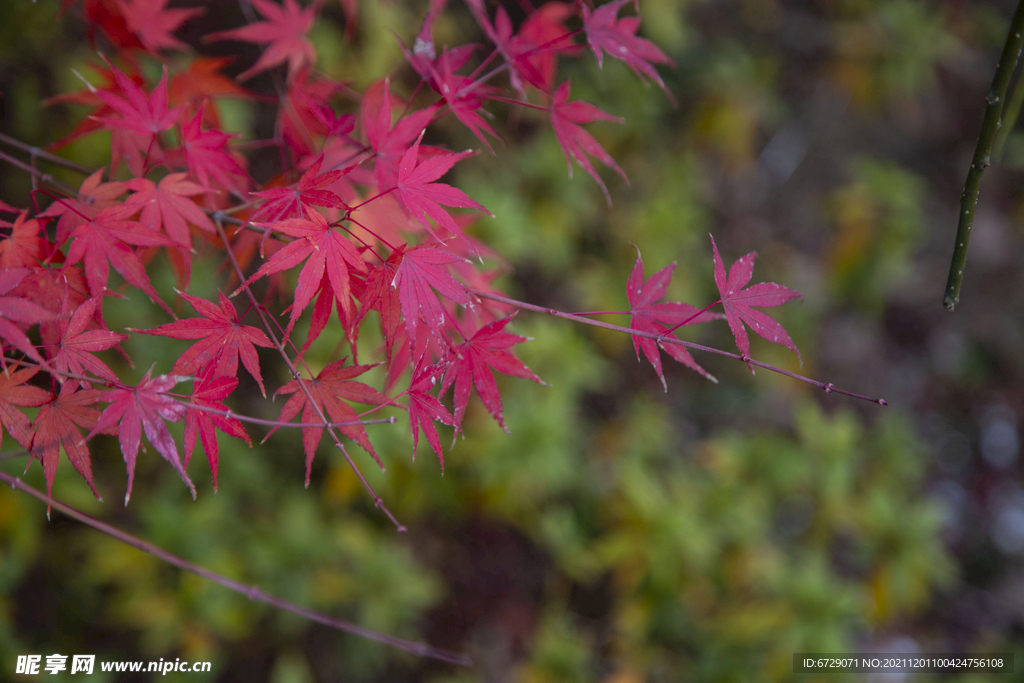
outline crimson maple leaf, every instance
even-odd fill
[[[101,412],[93,406],[101,399],[103,392],[96,389],[81,388],[79,382],[65,382],[58,396],[41,408],[32,425],[33,432],[30,446],[31,456],[43,465],[48,495],[52,493],[52,485],[56,474],[61,446],[74,467],[85,479],[96,497],[100,498],[94,486],[89,451],[78,427],[90,429],[95,426]]]
[[[382,191],[395,186],[398,179],[398,169],[400,161],[412,143],[432,119],[437,108],[433,106],[413,112],[401,118],[392,126],[392,104],[389,88],[389,79],[382,83],[373,84],[364,94],[361,106],[360,118],[362,127],[368,142],[375,153],[374,172],[378,187]],[[379,107],[373,107],[379,98]]]
[[[36,219],[26,220],[28,211],[22,211],[13,224],[6,223],[11,229],[11,234],[0,241],[0,268],[20,267],[24,266],[34,267],[47,258],[47,241],[44,236],[42,223]]]
[[[117,0],[128,29],[136,35],[141,43],[150,51],[156,53],[161,49],[187,49],[187,45],[175,38],[173,34],[186,21],[205,12],[205,8],[171,9],[166,8],[168,0]]]
[[[352,326],[357,326],[370,310],[377,310],[380,316],[380,320],[385,346],[387,365],[391,367],[392,352],[397,331],[401,322],[401,307],[398,289],[393,286],[403,252],[397,251],[391,254],[388,259],[370,271],[368,275],[360,309]]]
[[[437,335],[444,327],[444,311],[431,288],[461,306],[472,305],[472,301],[463,286],[450,275],[445,266],[463,259],[438,247],[427,245],[421,245],[404,252],[391,285],[397,288],[402,314],[405,320],[407,333],[410,340],[417,340],[417,329],[422,318],[430,335]]]
[[[40,370],[39,366],[20,369],[16,365],[8,367],[6,372],[0,372],[0,423],[16,441],[25,448],[29,448],[33,434],[28,416],[16,407],[39,407],[49,402],[52,397],[47,391],[25,384]],[[2,445],[3,430],[0,428],[0,445]]]
[[[182,126],[182,148],[189,170],[206,190],[212,190],[211,178],[225,188],[242,193],[248,183],[246,172],[227,148],[227,142],[233,136],[218,130],[201,130],[202,108]]]
[[[631,309],[631,329],[646,333],[662,335],[681,325],[697,324],[721,318],[720,314],[700,310],[687,304],[675,302],[658,302],[663,298],[676,266],[674,262],[658,271],[644,282],[644,268],[641,256],[637,249],[638,256],[633,270],[627,281],[626,290]],[[659,347],[673,358],[715,382],[715,378],[697,364],[685,347],[675,344],[662,345],[653,339],[633,336],[633,341],[638,360],[641,349],[657,373],[667,393],[667,387],[660,359]]]
[[[567,102],[571,87],[569,81],[565,81],[555,93],[550,110],[552,126],[568,164],[570,179],[573,172],[572,163],[573,159],[594,178],[602,190],[610,207],[611,198],[606,186],[586,155],[593,156],[618,173],[628,186],[629,181],[626,175],[613,159],[587,131],[575,124],[591,123],[597,119],[622,123],[624,119],[607,114],[593,105],[582,101]]]
[[[483,133],[485,132],[495,138],[500,137],[480,114],[482,110],[483,98],[498,93],[497,89],[475,82],[473,77],[454,73],[465,61],[475,46],[467,45],[451,50],[445,49],[430,70],[430,85],[443,97],[445,102],[458,119],[493,153],[493,149]]]
[[[173,316],[173,313],[161,299],[151,284],[145,269],[135,252],[126,245],[151,246],[172,246],[173,243],[156,231],[145,228],[135,221],[128,220],[136,211],[123,205],[115,205],[105,209],[93,219],[76,227],[70,237],[73,241],[68,251],[65,265],[71,265],[83,260],[86,277],[92,296],[100,295],[106,290],[110,264],[129,283],[144,292],[156,303]]]
[[[443,474],[444,468],[444,461],[439,439],[434,424],[434,420],[450,426],[456,425],[456,420],[436,397],[428,393],[436,383],[441,368],[437,365],[418,369],[414,372],[408,393],[408,409],[414,442],[413,455],[414,459],[418,444],[419,432],[422,430],[434,452],[438,456]]]
[[[148,98],[141,87],[115,67],[110,67],[124,96],[123,98],[104,90],[95,90],[95,95],[111,108],[122,115],[121,118],[95,117],[111,129],[125,129],[139,133],[148,144],[157,133],[171,129],[182,111],[180,107],[168,110],[167,87],[167,70],[165,66],[160,81]]]
[[[398,177],[395,188],[401,200],[407,209],[439,243],[443,241],[434,231],[425,217],[428,216],[459,238],[465,239],[462,230],[451,216],[441,205],[453,207],[474,208],[493,216],[487,209],[467,196],[464,192],[447,184],[433,182],[449,171],[456,162],[473,153],[469,151],[456,154],[452,153],[436,156],[417,164],[419,147],[423,135],[421,131],[419,138],[406,152],[400,164]]]
[[[216,436],[217,429],[233,437],[243,439],[251,446],[251,442],[241,423],[237,419],[194,408],[188,408],[185,416],[184,433],[185,458],[186,469],[196,444],[197,437],[201,442],[211,468],[214,490],[217,491],[217,479],[219,448]],[[230,411],[222,402],[238,385],[237,377],[213,376],[215,366],[211,364],[204,367],[194,381],[191,402],[196,405],[223,411]]]
[[[284,0],[283,6],[267,0],[250,0],[252,4],[267,20],[250,24],[240,28],[213,33],[204,37],[205,42],[220,40],[238,40],[262,44],[269,44],[255,64],[238,76],[238,80],[245,80],[260,72],[287,61],[289,79],[303,68],[316,62],[315,48],[305,35],[311,29],[322,0],[316,0],[304,10],[296,0]]]
[[[503,419],[500,395],[491,369],[504,374],[544,383],[528,368],[507,350],[516,344],[525,342],[528,338],[502,331],[516,314],[512,314],[506,318],[489,323],[464,342],[454,347],[454,356],[447,368],[441,390],[442,395],[454,384],[453,406],[457,432],[459,431],[469,398],[471,386],[475,387],[484,405],[503,430],[507,431]]]
[[[802,365],[802,358],[798,349],[784,328],[768,315],[750,307],[776,307],[803,295],[776,283],[759,283],[743,289],[751,280],[756,252],[752,252],[738,260],[731,266],[727,278],[722,260],[712,235],[714,258],[714,277],[729,326],[734,336],[741,355],[747,360],[750,356],[749,342],[744,323],[753,331],[766,340],[780,344],[794,351]],[[752,373],[754,368],[748,363]]]
[[[250,220],[276,221],[289,218],[300,218],[305,215],[305,208],[316,206],[344,209],[349,208],[335,192],[324,189],[337,181],[344,175],[344,171],[337,169],[320,174],[320,169],[324,158],[322,153],[303,174],[295,187],[289,188],[280,188],[251,193],[268,200]]]
[[[646,76],[655,81],[671,99],[672,95],[651,62],[674,66],[674,62],[652,43],[635,35],[639,27],[640,17],[625,17],[617,20],[617,14],[624,5],[635,0],[614,0],[592,11],[585,3],[581,3],[584,26],[590,44],[600,68],[603,61],[603,51],[625,62],[642,81]]]
[[[40,363],[45,363],[32,343],[18,324],[29,325],[53,319],[54,314],[24,297],[2,296],[13,289],[32,272],[29,268],[0,268],[0,337],[9,341],[18,349],[34,360]]]
[[[158,230],[162,227],[165,233],[178,245],[191,250],[191,240],[187,224],[192,224],[210,233],[215,233],[216,229],[209,218],[190,197],[203,193],[204,188],[185,179],[187,174],[183,173],[172,173],[164,177],[158,185],[144,178],[133,179],[124,184],[135,193],[126,198],[125,205],[137,211],[141,210],[139,222],[151,230]]]
[[[573,6],[567,3],[553,1],[546,3],[530,14],[520,27],[517,38],[526,44],[536,46],[523,53],[518,57],[531,65],[532,70],[524,70],[524,75],[539,74],[541,81],[531,84],[545,92],[550,92],[554,85],[557,68],[557,56],[558,52],[573,53],[578,48],[563,22],[575,14]]]
[[[210,233],[215,233],[215,227],[209,218],[190,197],[204,192],[204,188],[185,179],[186,173],[173,173],[163,177],[158,186],[148,179],[136,178],[124,184],[135,193],[125,199],[125,206],[134,210],[141,210],[139,221],[142,225],[155,231],[162,229],[177,246],[185,267],[185,285],[189,279],[191,268],[192,239],[188,227],[189,223]]]
[[[102,299],[97,296],[88,300],[71,311],[71,297],[66,297],[63,302],[60,316],[57,321],[57,329],[60,336],[60,341],[53,356],[56,367],[60,371],[78,375],[85,375],[87,371],[100,378],[113,382],[117,382],[117,377],[106,364],[92,354],[112,347],[129,337],[103,328],[86,329],[94,322],[96,310]]]
[[[298,277],[290,320],[286,334],[290,332],[302,312],[318,291],[322,277],[326,273],[337,300],[350,308],[350,268],[360,273],[366,272],[366,265],[358,251],[348,238],[332,228],[320,213],[307,207],[305,219],[293,219],[258,225],[297,238],[278,251],[257,270],[234,294],[263,276],[294,267],[309,258]]]
[[[506,10],[499,6],[493,25],[489,20],[482,0],[467,0],[470,9],[487,36],[508,63],[509,77],[512,86],[525,101],[526,97],[523,79],[538,88],[543,88],[543,76],[527,56],[535,50],[537,46],[521,36],[513,36],[512,22]]]
[[[204,299],[177,292],[204,318],[193,318],[177,320],[154,329],[133,331],[178,339],[193,339],[200,340],[179,357],[171,371],[176,374],[197,375],[205,365],[213,368],[211,377],[233,377],[237,376],[239,357],[249,373],[258,383],[262,394],[266,396],[255,346],[267,348],[273,345],[262,330],[251,326],[241,325],[234,305],[223,293],[218,292],[220,306]]]
[[[367,385],[351,380],[378,365],[356,365],[345,367],[343,359],[327,365],[313,380],[303,380],[316,405],[333,422],[356,422],[360,419],[356,412],[346,401],[375,405],[389,403],[389,399]],[[278,420],[283,423],[289,421],[301,412],[302,423],[316,423],[321,421],[314,407],[309,401],[298,380],[292,380],[275,392],[275,397],[279,394],[292,394],[282,410]],[[317,447],[322,437],[323,427],[302,427],[303,443],[306,456],[306,486],[310,483],[311,467]],[[374,449],[363,426],[357,424],[337,427],[341,432],[357,443],[374,458],[383,471],[384,467]],[[267,436],[272,434],[280,427],[275,427]]]
[[[117,199],[125,192],[125,183],[118,181],[102,182],[103,168],[84,179],[75,199],[62,198],[56,201],[40,214],[38,218],[47,218],[58,217],[55,241],[57,245],[63,245],[67,240],[75,228],[98,216],[102,210],[118,203]]]
[[[142,432],[156,449],[177,471],[189,488],[194,499],[197,491],[183,467],[174,438],[167,429],[164,420],[175,422],[185,417],[186,407],[166,393],[179,382],[188,378],[169,375],[162,375],[151,379],[152,367],[137,385],[113,389],[103,393],[101,400],[111,402],[98,418],[86,440],[107,429],[117,427],[121,450],[127,467],[128,479],[125,504],[130,500],[137,455],[140,448]]]

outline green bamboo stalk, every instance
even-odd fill
[[[957,235],[943,302],[946,308],[952,312],[959,299],[971,231],[983,172],[990,165],[993,142],[1000,126],[1006,93],[1024,42],[1024,0],[1020,0],[1012,20],[1006,41],[986,101],[986,107],[979,139],[961,198]]]

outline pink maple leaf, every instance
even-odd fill
[[[178,292],[203,317],[178,320],[150,330],[133,330],[143,333],[179,339],[193,339],[198,341],[178,358],[171,372],[178,374],[196,374],[205,366],[212,366],[212,378],[237,376],[239,359],[258,384],[264,396],[266,395],[255,346],[267,348],[273,345],[263,331],[251,326],[241,325],[234,305],[223,293],[219,293],[219,306],[207,300]]]
[[[470,338],[453,348],[454,357],[447,367],[441,390],[442,395],[454,384],[454,414],[458,433],[467,406],[471,386],[475,387],[484,405],[503,430],[507,431],[503,419],[500,395],[491,369],[504,374],[543,383],[529,368],[507,350],[516,344],[525,342],[528,338],[502,331],[516,314],[512,314],[506,318],[489,323],[480,329]]]
[[[315,48],[305,35],[311,29],[322,0],[316,0],[304,10],[296,0],[285,0],[282,6],[268,0],[250,0],[252,5],[268,20],[254,23],[235,29],[213,33],[204,37],[204,41],[229,40],[238,40],[268,45],[256,63],[238,76],[238,80],[246,80],[255,74],[287,61],[289,78],[293,77],[303,68],[316,62]]]
[[[401,162],[395,188],[398,195],[410,214],[418,220],[437,241],[443,241],[433,230],[426,218],[433,218],[437,223],[459,238],[465,239],[462,230],[443,206],[477,209],[491,215],[487,209],[467,196],[464,192],[447,184],[434,182],[448,171],[456,162],[472,153],[468,151],[456,154],[450,153],[430,158],[417,164],[419,146],[423,136],[422,132],[414,144],[405,154]]]
[[[572,178],[572,162],[573,158],[594,178],[602,190],[609,206],[612,202],[606,186],[590,161],[587,155],[593,156],[618,173],[628,185],[629,181],[626,175],[613,159],[587,131],[575,124],[590,123],[596,120],[603,120],[622,123],[623,119],[607,114],[593,105],[582,101],[567,102],[570,91],[569,81],[565,81],[555,93],[550,110],[552,126],[569,166],[569,177]]]
[[[187,408],[166,393],[179,382],[187,378],[165,375],[151,378],[152,367],[137,386],[127,386],[106,391],[101,400],[112,403],[103,411],[86,440],[105,430],[116,427],[123,456],[127,466],[128,480],[125,503],[129,500],[132,488],[137,455],[141,445],[141,437],[143,432],[154,447],[177,471],[189,488],[194,499],[196,491],[183,466],[174,438],[167,429],[164,420],[175,422],[183,418]]]
[[[641,22],[639,17],[625,17],[617,20],[617,14],[623,6],[636,0],[614,0],[591,11],[586,3],[581,3],[584,26],[589,41],[600,68],[603,60],[603,51],[624,62],[643,80],[645,76],[656,82],[671,99],[672,95],[651,62],[675,66],[671,59],[652,43],[635,35]]]
[[[662,335],[680,325],[697,324],[720,318],[720,314],[700,310],[690,305],[676,302],[658,302],[664,297],[676,265],[674,262],[658,271],[645,282],[643,262],[638,248],[635,266],[627,281],[626,290],[631,309],[631,329],[646,333]],[[718,381],[698,364],[684,347],[676,344],[660,344],[653,339],[633,336],[633,341],[638,360],[642,351],[657,373],[666,391],[667,387],[660,358],[659,348],[667,353],[674,359],[713,381]]]
[[[136,35],[141,43],[150,51],[155,53],[162,49],[172,49],[185,50],[188,46],[173,36],[174,32],[178,30],[184,22],[205,12],[205,8],[167,9],[168,0],[116,0],[128,29]]]
[[[745,358],[750,358],[749,341],[744,324],[764,339],[782,345],[796,353],[802,364],[800,352],[782,325],[763,312],[751,307],[776,307],[802,295],[798,292],[774,283],[758,283],[746,288],[751,279],[756,252],[752,252],[733,263],[726,277],[724,265],[712,236],[714,263],[714,276],[729,326],[734,336],[741,355]],[[748,362],[748,366],[753,373],[753,368]]]

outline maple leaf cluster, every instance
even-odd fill
[[[487,146],[497,135],[485,106],[525,108],[545,115],[571,169],[575,160],[611,198],[592,158],[627,180],[624,172],[583,126],[598,121],[622,121],[588,103],[569,100],[570,82],[557,82],[558,60],[584,56],[588,44],[600,65],[605,52],[669,92],[654,66],[672,63],[656,46],[637,35],[639,16],[618,17],[628,0],[595,7],[551,1],[533,10],[516,26],[503,6],[492,13],[482,0],[466,0],[492,52],[481,59],[477,44],[438,49],[431,35],[447,0],[434,0],[412,46],[401,46],[422,87],[418,99],[398,98],[387,78],[358,95],[316,71],[316,52],[308,36],[324,4],[249,0],[256,15],[247,25],[206,34],[202,42],[251,42],[263,47],[259,59],[233,79],[221,73],[230,61],[201,56],[174,35],[204,11],[169,9],[165,0],[64,0],[65,9],[86,20],[93,39],[109,48],[84,89],[50,100],[85,105],[90,113],[54,149],[101,130],[111,133],[111,165],[87,176],[76,192],[40,191],[54,200],[43,211],[0,205],[12,221],[0,221],[0,337],[4,345],[0,419],[8,434],[41,463],[50,489],[62,451],[94,490],[88,441],[100,433],[116,435],[128,470],[127,501],[143,436],[196,493],[185,470],[198,442],[217,482],[218,433],[250,442],[241,420],[225,403],[239,385],[239,364],[267,395],[257,348],[278,350],[294,377],[272,393],[288,397],[270,433],[300,418],[308,484],[311,465],[325,431],[347,437],[383,466],[364,427],[365,416],[384,408],[407,412],[415,449],[421,433],[444,466],[438,422],[460,433],[473,391],[503,429],[502,405],[495,373],[541,382],[511,351],[526,339],[507,330],[514,308],[489,298],[504,267],[499,257],[466,232],[470,222],[488,209],[441,179],[472,151],[455,152],[423,143],[431,126],[449,114]],[[674,265],[646,279],[639,254],[626,288],[636,343],[664,383],[659,350],[709,378],[683,346],[667,343],[677,328],[724,317],[683,303],[663,302]],[[714,274],[727,320],[744,359],[750,358],[745,325],[761,336],[797,350],[781,326],[755,307],[773,307],[799,295],[770,282],[750,286],[754,254],[734,263],[727,277],[716,245]],[[251,176],[235,136],[222,131],[215,103],[222,97],[260,98],[278,102],[274,145],[281,155],[280,175],[260,184]],[[133,382],[119,377],[105,360],[132,333],[195,341],[172,365]],[[103,315],[104,300],[136,288],[164,310],[170,321],[149,330],[110,331]],[[189,292],[194,254],[221,256],[234,277],[212,301]],[[350,355],[313,371],[302,357],[335,316],[341,325]],[[146,264],[165,257],[178,279],[175,294],[157,292]],[[360,363],[357,340],[367,325],[378,327],[382,342],[371,362]],[[252,92],[241,85],[270,69],[280,85],[274,94]],[[383,365],[383,386],[376,388],[355,379]],[[166,424],[184,420],[184,455]],[[146,80],[143,64],[160,64],[160,79]],[[275,293],[289,300],[283,312],[271,306]],[[167,66],[168,51],[184,51],[187,57]],[[348,22],[356,22],[355,3],[343,4]],[[185,381],[192,383],[191,395],[171,391]],[[302,339],[295,329],[307,315],[310,323]]]

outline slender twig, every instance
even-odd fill
[[[1024,0],[1020,0],[1010,25],[1007,38],[986,100],[986,107],[980,135],[961,199],[956,239],[943,301],[946,308],[952,312],[959,299],[969,243],[983,172],[990,164],[993,142],[1000,125],[1006,92],[1024,43]]]
[[[654,340],[660,344],[673,344],[742,361],[761,368],[799,380],[817,387],[828,393],[837,393],[883,405],[888,405],[884,399],[866,396],[838,388],[834,384],[819,381],[737,354],[683,340],[663,334],[649,333],[584,317],[550,308],[527,303],[468,287],[468,291],[479,297],[501,302],[521,309],[533,311],[585,324]]]
[[[326,425],[329,421],[312,394],[301,374],[286,352],[284,346],[275,333],[265,311],[258,304],[248,285],[243,285],[244,290],[252,303],[268,335],[286,364],[293,377],[305,395],[309,406],[313,408],[318,418]],[[372,488],[345,448],[335,430],[327,426],[327,431],[338,448],[342,452],[348,463],[378,508],[392,521],[399,533],[407,533],[407,528],[401,524]],[[244,274],[236,259],[227,236],[220,221],[216,221],[218,232],[237,276],[245,283]]]
[[[17,148],[33,156],[77,172],[87,176],[92,174],[94,171],[62,157],[53,154],[45,150],[25,143],[15,138],[0,133],[0,142],[4,143]]]
[[[0,479],[15,489],[25,492],[56,510],[125,544],[134,547],[178,568],[214,582],[249,598],[295,614],[342,631],[378,642],[413,654],[463,666],[471,666],[472,662],[466,655],[434,647],[425,643],[408,640],[377,631],[303,607],[265,592],[257,587],[234,580],[183,559],[157,546],[96,519],[50,497],[12,476],[0,471]]]
[[[28,164],[3,152],[0,152],[0,159],[26,172],[36,179],[71,197],[75,197],[78,193],[62,182],[56,179],[50,174],[42,172]]]

